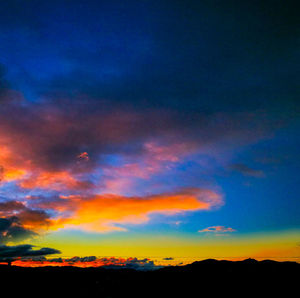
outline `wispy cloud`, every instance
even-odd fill
[[[197,231],[200,233],[206,233],[218,235],[223,235],[229,233],[236,232],[236,230],[230,227],[218,226],[211,226]]]
[[[265,177],[265,173],[261,170],[257,169],[254,169],[244,164],[232,164],[230,167],[231,169],[240,173],[245,176],[260,178],[261,178]]]

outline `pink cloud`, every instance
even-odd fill
[[[177,163],[182,162],[187,155],[192,153],[196,148],[194,144],[184,143],[162,144],[153,141],[143,143],[143,149],[142,153],[130,157],[130,159],[125,164],[118,166],[107,166],[103,167],[103,170],[105,177],[102,182],[103,188],[102,187],[103,192],[115,193],[119,194],[133,188],[138,178],[139,179],[149,179],[156,174],[168,171]]]

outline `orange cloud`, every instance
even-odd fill
[[[0,155],[0,181],[4,182],[8,182],[16,180],[18,180],[24,177],[27,172],[23,167],[18,166],[19,161],[17,157],[14,157],[14,155],[7,147],[3,146],[1,146]]]
[[[38,230],[42,228],[47,228],[51,223],[49,216],[45,211],[41,210],[36,210],[24,209],[17,215],[19,220],[22,224],[24,228],[34,230]]]
[[[46,188],[54,190],[69,189],[84,187],[81,182],[77,181],[68,171],[47,171],[39,169],[34,164],[31,160],[25,160],[20,154],[16,153],[10,148],[6,146],[2,145],[0,153],[0,181],[5,182],[17,181],[18,185],[24,188],[28,189],[41,188],[45,189]]]
[[[140,224],[148,222],[151,214],[156,213],[171,215],[189,211],[204,210],[208,210],[215,206],[222,204],[222,199],[221,195],[209,190],[194,188],[188,188],[178,192],[142,197],[128,197],[116,195],[97,195],[89,199],[74,200],[74,196],[70,202],[71,205],[77,204],[77,207],[72,217],[58,219],[54,225],[59,228],[63,227],[78,228],[90,231],[103,232],[118,230],[122,231],[127,229],[118,226],[118,224]]]
[[[1,176],[0,180],[4,182],[8,182],[21,179],[21,178],[25,176],[26,172],[26,171],[22,169],[10,168],[5,169],[1,168],[0,173],[1,171]]]

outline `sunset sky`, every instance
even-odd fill
[[[299,5],[294,1],[233,1],[229,0],[161,1],[99,1],[79,0],[23,1],[1,1],[0,18],[0,245],[13,246],[28,244],[38,249],[44,247],[61,251],[60,258],[87,257],[148,258],[164,264],[183,263],[206,258],[229,259],[255,258],[300,261],[300,213],[299,146],[300,142],[299,91]]]

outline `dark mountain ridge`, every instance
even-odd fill
[[[202,297],[205,293],[218,294],[230,294],[236,296],[247,294],[276,294],[281,293],[288,297],[291,292],[299,287],[300,273],[300,264],[295,262],[278,262],[270,260],[259,261],[252,259],[241,261],[232,261],[207,259],[182,266],[169,266],[153,270],[141,271],[129,268],[116,267],[112,268],[99,267],[95,268],[82,268],[69,266],[65,267],[39,267],[35,268],[0,265],[0,282],[1,288],[13,289],[14,293],[22,294],[26,293],[39,297],[45,293],[53,295],[64,295],[79,297],[129,297]]]

